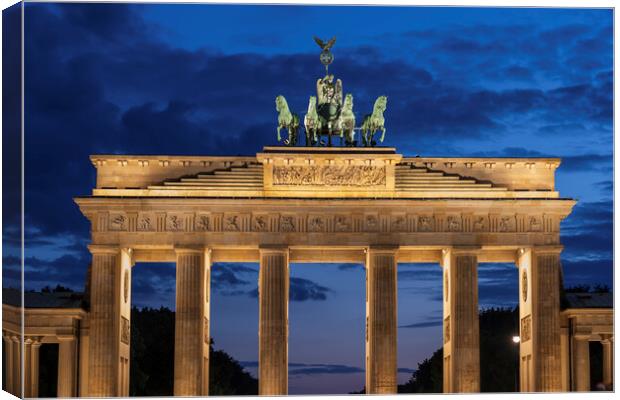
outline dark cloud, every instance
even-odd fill
[[[425,328],[429,327],[442,326],[443,324],[443,320],[441,319],[431,319],[414,323],[399,326],[399,328]]]
[[[289,296],[289,301],[296,301],[300,302],[309,301],[323,301],[327,299],[327,294],[333,291],[326,287],[320,285],[310,280],[302,278],[290,277]],[[258,298],[258,289],[256,288],[246,293],[251,297]]]

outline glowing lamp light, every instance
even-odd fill
[[[518,336],[514,336],[513,335],[512,340],[515,344],[520,342],[520,337]]]

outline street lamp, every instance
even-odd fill
[[[515,392],[519,391],[518,379],[519,369],[519,349],[517,346],[520,342],[520,336],[516,335],[512,335],[512,341],[515,346],[516,363],[515,374]]]

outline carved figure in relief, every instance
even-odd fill
[[[485,218],[481,216],[477,217],[476,216],[476,220],[474,222],[474,231],[483,231],[485,227]]]
[[[281,217],[280,226],[280,230],[283,232],[293,232],[295,231],[294,218],[293,216],[283,216]]]
[[[418,220],[418,231],[424,232],[428,232],[432,230],[432,217],[428,216],[420,216]]]
[[[511,228],[511,221],[512,217],[506,216],[502,216],[499,223],[499,231],[502,232],[506,232],[510,230]]]
[[[130,324],[128,319],[123,316],[121,318],[121,342],[128,344],[130,343]]]
[[[299,116],[291,112],[284,96],[280,95],[276,97],[276,109],[279,113],[278,117],[277,138],[279,143],[281,140],[280,129],[288,129],[288,138],[284,140],[284,144],[291,146],[296,145],[299,126],[300,124]]]
[[[255,216],[254,221],[254,230],[257,231],[264,231],[267,229],[267,225],[266,218],[265,216],[259,215],[260,216]]]
[[[237,231],[239,230],[238,221],[238,216],[234,215],[232,216],[227,216],[225,219],[225,227],[227,231]]]
[[[397,216],[392,222],[392,230],[395,231],[402,231],[406,230],[406,218],[403,216]]]
[[[178,216],[174,215],[171,215],[169,219],[169,226],[168,224],[169,230],[180,230],[181,228],[181,221]]]
[[[527,271],[528,270],[524,269],[522,275],[521,289],[523,302],[527,302],[528,288],[528,280]]]
[[[530,225],[530,231],[534,232],[538,232],[542,230],[542,225],[539,220],[535,217],[530,217],[529,221]]]
[[[339,232],[341,232],[348,231],[350,227],[349,219],[345,216],[340,215],[335,217],[335,230]]]
[[[318,232],[323,231],[324,225],[324,223],[322,217],[318,216],[312,216],[314,217],[310,217],[308,225],[309,231],[316,232]]]
[[[322,186],[326,185],[337,186],[384,186],[386,182],[386,172],[384,167],[366,166],[275,166],[273,170],[273,185],[293,185],[298,186],[309,185]]]
[[[126,218],[124,215],[118,215],[111,219],[111,225],[112,229],[117,230],[125,230]]]
[[[444,343],[448,343],[450,340],[450,317],[448,316],[444,321]]]
[[[453,232],[460,231],[461,229],[461,222],[459,217],[454,216],[450,216],[447,218],[448,226],[448,230]]]
[[[140,220],[139,224],[138,225],[139,230],[146,231],[151,230],[151,222],[150,217],[146,216],[143,216]]]
[[[377,229],[378,223],[377,217],[373,215],[369,215],[367,216],[366,217],[366,226],[368,230],[373,231]]]
[[[209,231],[210,229],[210,221],[208,216],[204,215],[197,217],[197,221],[196,224],[197,230],[204,231]]]

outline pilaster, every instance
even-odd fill
[[[444,393],[480,392],[480,360],[479,337],[477,255],[479,248],[445,248],[442,255],[443,279],[444,317],[443,329],[444,355],[444,380],[443,385]]]
[[[74,397],[77,395],[76,374],[76,341],[74,336],[58,337],[59,342],[58,365],[58,370],[57,397]]]
[[[258,289],[259,293],[259,395],[286,395],[288,391],[288,310],[289,288],[289,250],[285,247],[275,247],[271,248],[260,248],[260,264]]]
[[[397,250],[397,246],[389,248],[368,248],[366,256],[366,394],[397,394]]]
[[[613,335],[601,335],[602,337],[601,343],[603,348],[603,383],[608,387],[613,387]]]
[[[209,371],[209,327],[210,257],[211,249],[195,248],[175,248],[177,260],[176,271],[176,302],[175,337],[174,396],[201,396],[208,395]]]

